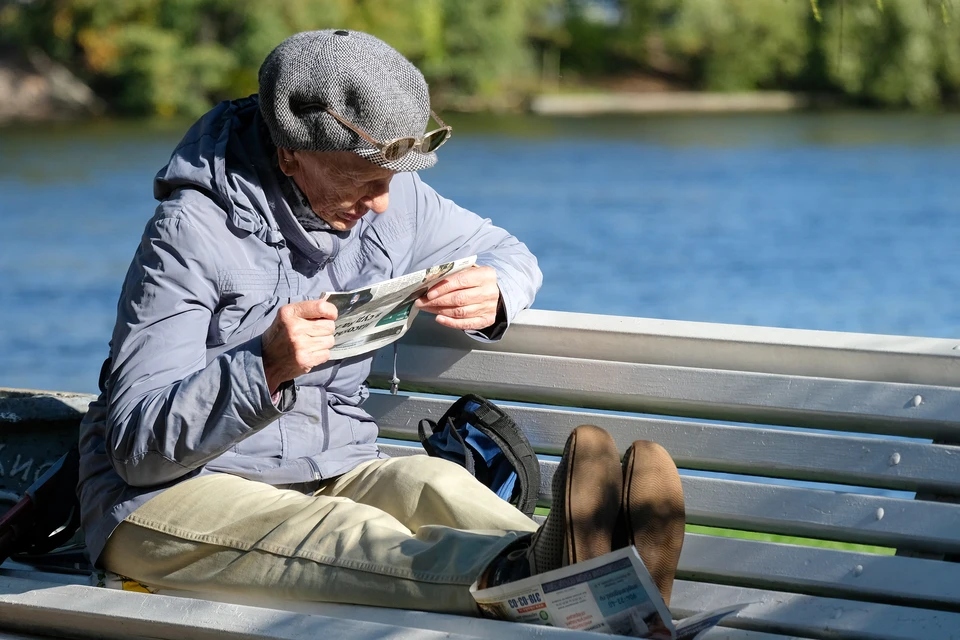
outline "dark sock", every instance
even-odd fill
[[[488,566],[481,578],[478,586],[482,589],[517,581],[529,577],[531,573],[528,553],[531,538],[528,536],[515,542],[502,551]]]

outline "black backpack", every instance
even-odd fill
[[[69,540],[80,526],[80,507],[76,492],[79,475],[79,450],[75,445],[55,463],[32,485],[28,488],[19,502],[0,516],[0,563],[13,554],[41,555],[51,551]]]
[[[419,437],[424,448],[429,455],[453,461],[463,466],[475,477],[504,499],[528,516],[533,516],[540,490],[540,468],[536,454],[523,432],[505,412],[490,401],[473,394],[468,394],[456,401],[436,423],[428,419],[420,420]]]

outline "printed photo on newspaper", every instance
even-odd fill
[[[476,255],[445,263],[352,291],[328,293],[322,298],[336,306],[339,314],[335,324],[335,345],[330,351],[330,359],[344,359],[370,351],[391,343],[400,338],[407,330],[418,311],[414,303],[430,288],[445,278],[475,264]]]
[[[659,640],[692,640],[730,615],[736,613],[747,605],[736,605],[705,613],[674,623],[668,609],[635,548],[628,546],[600,557],[496,587],[480,590],[475,582],[470,590],[484,615],[498,619]]]

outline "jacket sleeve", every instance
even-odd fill
[[[149,223],[127,274],[118,307],[111,354],[111,373],[106,386],[110,398],[106,429],[107,454],[119,475],[131,486],[150,486],[170,482],[191,472],[274,420],[282,413],[272,402],[263,370],[259,336],[206,362],[206,346],[209,324],[219,299],[215,268],[211,268],[212,242],[182,218],[159,216]],[[293,403],[289,391],[280,405]]]
[[[421,180],[417,174],[412,174],[417,220],[412,271],[426,268],[452,260],[477,254],[477,264],[493,267],[496,271],[505,309],[505,323],[480,332],[468,331],[469,335],[481,340],[498,339],[521,310],[530,306],[542,283],[542,275],[535,257],[522,242],[502,228],[443,197]]]

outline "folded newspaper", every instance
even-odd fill
[[[344,359],[370,351],[391,343],[405,334],[418,310],[414,303],[431,287],[442,279],[474,265],[476,261],[476,255],[442,264],[352,291],[327,293],[322,298],[336,306],[339,314],[335,324],[335,345],[330,351],[330,359]]]
[[[471,587],[471,593],[485,615],[498,619],[659,640],[693,640],[728,616],[741,610],[746,604],[735,605],[699,614],[675,623],[659,592],[635,548],[631,545],[600,557],[499,586],[480,590],[475,582]]]

